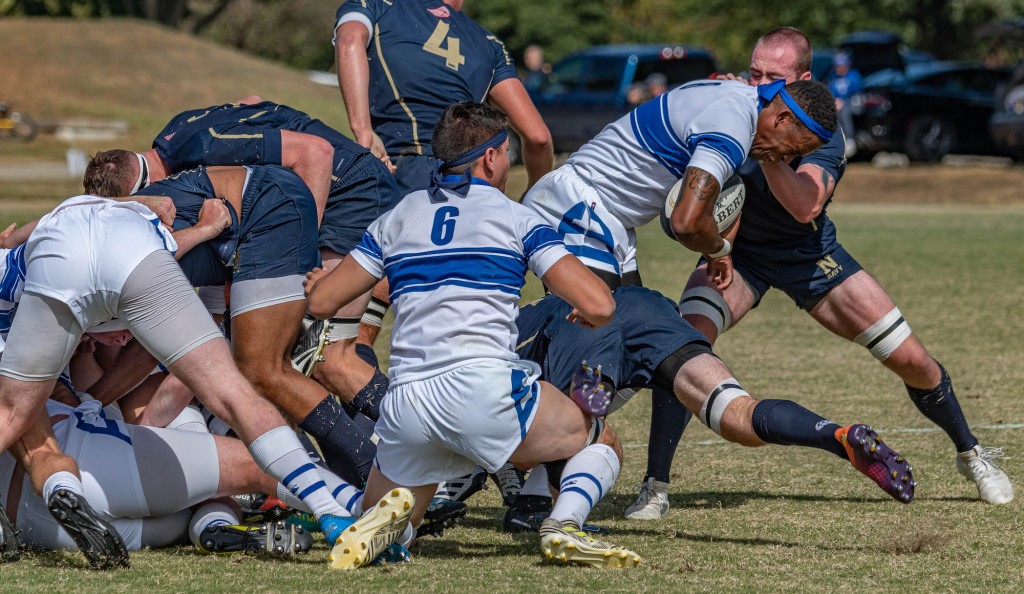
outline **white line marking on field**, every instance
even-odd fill
[[[917,433],[934,433],[943,431],[937,427],[923,427],[921,428],[909,428],[875,429],[882,436],[894,434]],[[1001,430],[1024,429],[1024,423],[1015,423],[1013,424],[998,424],[976,425],[971,427],[972,429],[989,430]],[[690,442],[686,442],[685,445],[694,446],[726,445],[732,443],[720,438]],[[626,449],[644,449],[648,447],[648,443],[623,443],[622,447]]]

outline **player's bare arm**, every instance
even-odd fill
[[[339,265],[329,272],[316,268],[308,273],[303,284],[307,300],[307,309],[310,314],[319,319],[329,319],[342,307],[372,289],[380,279],[372,275],[349,255],[344,258]]]
[[[281,165],[293,170],[305,183],[310,190],[316,203],[318,225],[322,221],[330,189],[334,158],[334,149],[328,141],[317,136],[291,131],[281,130]]]
[[[36,226],[37,220],[34,220],[20,227],[13,223],[0,234],[0,248],[7,249],[11,249],[26,242]]]
[[[148,377],[158,362],[139,341],[133,340],[120,349],[113,363],[95,383],[86,390],[91,396],[106,406],[114,402],[132,390]]]
[[[832,194],[836,185],[836,181],[831,174],[821,167],[813,164],[802,164],[795,170],[785,161],[762,161],[760,164],[773,194],[787,211],[800,223],[809,223],[820,215],[826,201]]]
[[[382,142],[372,129],[369,106],[369,66],[366,48],[369,41],[369,32],[363,23],[351,20],[338,27],[336,33],[336,62],[340,89],[351,129],[357,143],[368,148],[384,162],[390,169],[394,171]]]
[[[541,279],[551,292],[575,307],[566,319],[575,323],[579,323],[592,328],[600,327],[609,322],[614,314],[615,302],[609,289],[606,284],[574,256],[569,255],[562,258],[549,268]]]
[[[680,195],[671,214],[672,229],[679,242],[689,249],[703,254],[714,255],[725,249],[725,243],[717,228],[713,213],[714,204],[721,190],[718,180],[708,172],[695,167],[687,167]]]
[[[544,175],[551,171],[553,163],[553,143],[550,132],[519,79],[511,78],[500,82],[491,89],[488,97],[492,103],[508,115],[511,126],[519,136],[522,143],[523,161],[528,173],[528,190]]]
[[[231,217],[227,207],[222,199],[217,198],[205,199],[203,206],[200,211],[197,224],[177,231],[172,234],[178,246],[175,258],[179,260],[189,251],[201,243],[211,240],[216,237],[231,224]]]

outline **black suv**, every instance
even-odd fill
[[[663,77],[666,88],[670,89],[690,81],[708,77],[718,69],[712,54],[703,48],[662,44],[658,45],[610,45],[598,46],[567,56],[555,65],[545,81],[530,93],[535,104],[552,134],[555,152],[572,152],[591,139],[607,125],[637,106],[628,100],[629,90],[636,84]]]

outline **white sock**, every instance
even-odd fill
[[[51,475],[45,482],[43,488],[42,495],[44,502],[49,501],[50,497],[55,490],[60,489],[64,489],[80,496],[84,496],[84,488],[79,477],[72,473],[67,471],[60,471]]]
[[[281,426],[267,432],[256,439],[250,444],[249,449],[254,459],[263,471],[275,478],[306,504],[318,519],[324,515],[349,516],[348,512],[334,500],[317,466],[314,465],[294,432],[288,426]]]
[[[191,542],[198,548],[202,531],[208,527],[219,525],[236,525],[240,523],[239,517],[230,506],[220,501],[209,501],[202,504],[194,513],[190,522],[189,531]]]
[[[327,469],[317,465],[328,489],[336,501],[354,517],[358,517],[362,515],[363,492],[339,478]],[[294,495],[283,485],[278,482],[277,498],[290,507],[309,513],[308,507],[304,502]]]
[[[189,405],[184,408],[165,428],[170,429],[201,433],[211,433],[207,426],[205,418],[197,407]]]
[[[406,527],[402,534],[397,538],[396,543],[404,547],[408,548],[412,543],[415,537],[415,531],[410,521]]]
[[[520,495],[533,496],[551,497],[551,492],[549,488],[548,475],[546,468],[543,464],[539,464],[531,469],[522,488]]]
[[[605,444],[594,444],[587,447],[567,461],[560,484],[560,494],[549,517],[561,521],[572,520],[578,526],[582,526],[593,507],[612,487],[619,473],[620,463],[613,449]]]

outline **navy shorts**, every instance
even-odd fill
[[[315,201],[310,191],[300,177],[289,169],[277,166],[254,167],[243,194],[239,233],[240,239],[234,266],[233,281],[274,278],[303,274],[320,264],[318,247],[317,218]]]
[[[768,244],[737,241],[732,252],[733,265],[755,293],[755,308],[769,288],[779,288],[790,297],[799,308],[810,311],[828,291],[863,268],[836,240],[834,225],[829,222],[818,234],[797,242],[778,244]]]
[[[379,217],[395,207],[403,195],[399,190],[396,178],[378,158],[371,153],[366,153],[357,157],[341,177],[332,181],[331,191],[320,231],[319,246],[344,255],[352,251],[360,241],[366,229]]]
[[[395,178],[397,178],[399,190],[402,197],[416,191],[426,189],[430,184],[432,175],[438,159],[429,155],[403,155],[396,157],[392,157],[392,164],[396,166]]]
[[[657,367],[680,348],[696,343],[710,347],[708,340],[680,316],[673,301],[654,291],[643,287],[622,287],[613,292],[617,307],[610,324],[592,330],[565,320],[572,307],[552,294],[534,304],[521,307],[517,324],[520,346],[516,351],[520,357],[530,359],[541,365],[544,379],[564,391],[569,387],[572,375],[584,360],[592,367],[601,366],[603,374],[613,381],[617,387],[641,387],[650,385]]]

